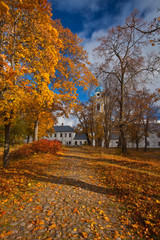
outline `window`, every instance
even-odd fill
[[[55,138],[57,136],[55,132]]]
[[[150,146],[150,144],[151,143],[147,142],[147,146]]]
[[[97,111],[100,111],[100,103],[98,103],[97,106]]]
[[[71,141],[69,141],[69,145],[71,145]]]
[[[65,133],[65,137],[67,137],[67,133]]]
[[[77,145],[77,141],[75,141],[75,145]]]
[[[158,138],[160,138],[160,131],[158,134]]]
[[[69,137],[71,137],[71,134],[69,134]]]
[[[82,145],[82,141],[80,141],[80,145]]]
[[[61,139],[63,135],[62,136],[62,132],[60,135]]]
[[[160,142],[158,142],[158,146],[160,146]]]

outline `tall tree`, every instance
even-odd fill
[[[50,80],[50,75],[54,75],[56,65],[58,61],[57,47],[60,42],[58,36],[58,32],[51,26],[51,15],[50,6],[45,0],[39,1],[34,0],[30,2],[25,0],[23,2],[14,0],[13,1],[5,0],[4,3],[7,9],[7,14],[1,14],[0,39],[1,39],[0,56],[0,64],[1,68],[0,77],[0,95],[1,99],[0,106],[0,114],[5,126],[5,140],[4,149],[3,166],[6,167],[9,163],[10,127],[11,129],[11,124],[16,117],[24,111],[23,107],[25,107],[25,90],[28,84],[37,87],[43,85],[44,88],[41,94],[45,93]],[[30,74],[32,81],[26,79],[26,74]]]
[[[122,151],[126,153],[127,147],[125,132],[125,91],[131,84],[134,88],[138,82],[140,74],[145,70],[149,70],[148,69],[147,61],[144,61],[144,56],[142,52],[142,47],[144,47],[144,34],[135,30],[135,25],[141,25],[142,20],[136,17],[136,12],[133,12],[126,20],[124,26],[118,26],[111,29],[107,32],[105,36],[99,39],[100,43],[99,47],[96,48],[95,51],[96,56],[101,58],[100,64],[97,63],[97,72],[99,72],[99,75],[105,73],[109,75],[113,75],[116,79],[119,86],[120,93],[119,100],[119,125],[121,144]]]
[[[78,86],[82,86],[85,88],[92,82],[96,82],[87,65],[89,64],[86,52],[80,45],[81,40],[68,29],[64,29],[60,22],[51,20],[51,5],[45,0],[29,0],[17,1],[3,0],[0,5],[1,12],[0,33],[0,63],[1,69],[0,95],[1,99],[0,108],[0,113],[5,126],[5,142],[3,164],[5,168],[9,163],[9,149],[10,127],[14,119],[20,115],[26,118],[25,120],[29,122],[32,116],[34,123],[34,139],[38,140],[38,127],[41,123],[41,134],[51,127],[46,120],[46,116],[49,117],[48,121],[53,119],[52,111],[60,110],[67,115],[74,104],[77,97],[76,91]],[[52,90],[48,87],[52,79]],[[27,120],[27,114],[31,115]],[[27,91],[30,86],[31,92]],[[57,106],[62,107],[59,110]],[[53,124],[52,120],[49,124]]]
[[[145,142],[145,151],[147,148],[147,140],[149,133],[150,130],[151,132],[151,126],[157,118],[156,113],[157,109],[155,105],[159,98],[159,95],[157,91],[153,93],[151,93],[148,89],[144,88],[141,90],[137,90],[131,94],[129,95],[128,104],[128,109],[130,108],[131,110],[128,116],[127,123],[127,130],[130,141],[136,143],[136,147],[138,151],[139,146],[139,142],[144,138]]]

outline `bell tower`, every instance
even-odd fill
[[[104,105],[102,97],[102,92],[103,90],[101,86],[100,86],[96,88],[95,91],[95,95],[96,109],[95,109],[97,113],[103,113],[104,111]]]

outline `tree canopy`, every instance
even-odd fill
[[[89,64],[87,54],[81,45],[80,47],[81,40],[68,29],[63,28],[62,24],[58,21],[53,21],[51,17],[52,13],[51,5],[45,0],[34,0],[30,1],[26,0],[21,1],[13,0],[14,1],[5,0],[0,2],[0,71],[0,117],[1,123],[5,125],[5,139],[4,166],[6,166],[9,152],[9,138],[11,125],[16,118],[24,118],[27,123],[33,122],[35,133],[35,140],[38,140],[38,125],[41,127],[39,136],[45,135],[46,131],[53,126],[53,120],[56,120],[56,112],[68,114],[74,103],[77,97],[77,86],[81,86],[85,88],[91,83],[97,82],[89,70]]]

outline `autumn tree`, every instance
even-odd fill
[[[96,100],[94,96],[93,96],[91,97],[90,97],[89,101],[84,103],[80,103],[75,106],[74,111],[72,114],[79,120],[79,124],[77,126],[77,130],[81,132],[86,134],[88,145],[93,145],[95,142],[95,146],[100,147],[102,147],[102,143],[104,138],[104,112],[97,110],[97,104]],[[103,101],[102,104],[104,104]]]
[[[58,61],[58,57],[57,50],[59,42],[57,30],[52,27],[50,6],[45,0],[39,1],[13,1],[5,0],[3,6],[5,5],[7,10],[5,14],[1,14],[1,24],[0,33],[1,37],[0,60],[1,71],[0,82],[0,95],[1,99],[0,110],[1,117],[3,120],[5,128],[5,142],[4,149],[3,166],[6,167],[9,163],[10,128],[12,123],[16,117],[24,112],[25,106],[26,93],[25,91],[27,86],[31,85],[35,88],[39,88],[43,86],[41,94],[43,95],[48,87],[50,80],[50,76],[53,76],[55,71],[55,66]],[[25,78],[26,74],[30,75],[32,80]],[[4,12],[2,7],[0,13]]]
[[[44,129],[47,131],[53,127],[53,118],[55,124],[56,117],[65,114],[67,117],[69,113],[73,108],[75,106],[78,95],[77,94],[77,87],[82,86],[85,90],[90,85],[96,84],[96,79],[91,73],[88,67],[89,66],[88,57],[86,52],[81,45],[81,39],[80,39],[68,29],[63,28],[63,27],[59,20],[54,20],[56,21],[52,21],[52,26],[56,29],[59,34],[59,40],[60,44],[55,44],[58,54],[58,62],[55,68],[56,70],[55,76],[50,75],[51,85],[51,90],[46,88],[46,92],[45,96],[42,96],[41,92],[41,82],[36,88],[37,92],[34,96],[31,90],[31,97],[32,99],[29,104],[33,102],[36,107],[37,108],[29,107],[28,106],[29,112],[31,108],[31,114],[34,120],[34,140],[38,140],[38,127],[40,123],[42,131],[42,125],[48,127]],[[41,132],[40,137],[44,135],[45,131]],[[51,95],[52,95],[50,101],[46,99]],[[51,103],[51,105],[47,106],[48,103]],[[46,121],[46,124],[43,122]]]
[[[131,110],[129,118],[128,126],[128,130],[129,140],[134,143],[136,143],[136,148],[138,151],[139,147],[139,143],[143,136],[144,136],[143,125],[145,109],[145,105],[146,105],[144,98],[143,92],[142,90],[138,90],[134,92],[130,95],[130,100],[128,103],[128,108],[132,109]]]
[[[91,85],[97,84],[97,80],[91,72],[89,66],[90,68],[90,63],[88,60],[88,54],[81,45],[82,41],[77,35],[72,33],[70,29],[64,28],[59,20],[54,20],[52,24],[57,30],[59,32],[59,36],[63,46],[59,52],[59,59],[58,63],[56,67],[56,71],[55,78],[51,79],[52,86],[52,90],[57,93],[57,97],[63,105],[64,114],[65,113],[67,117],[70,111],[75,105],[78,97],[77,90],[78,87],[83,87],[84,91]]]
[[[90,106],[89,102],[82,103],[80,102],[76,104],[72,113],[72,115],[76,117],[77,118],[79,122],[77,126],[78,133],[79,132],[86,134],[88,145],[93,145],[94,134],[93,123],[94,115],[93,113],[92,106]]]
[[[58,115],[63,113],[63,106],[59,100],[56,94],[48,88],[46,86],[45,91],[44,93],[43,91],[43,87],[39,88],[39,90],[36,86],[35,88],[29,86],[26,90],[26,97],[28,100],[25,105],[25,110],[23,114],[23,118],[27,126],[28,130],[28,134],[27,135],[29,140],[29,136],[31,136],[32,137],[34,141],[36,141],[42,137],[47,135],[48,132],[53,132],[54,130],[54,125],[56,124]]]
[[[119,125],[121,145],[122,151],[126,153],[127,145],[125,131],[125,92],[127,88],[132,86],[135,87],[142,78],[139,78],[140,74],[145,70],[149,70],[150,66],[148,61],[145,61],[145,57],[142,52],[142,48],[144,48],[144,40],[145,42],[144,36],[141,32],[137,32],[134,25],[141,25],[142,20],[137,18],[136,13],[137,12],[133,12],[126,20],[123,26],[118,26],[111,29],[107,32],[105,36],[99,39],[100,43],[99,47],[95,48],[95,53],[97,57],[101,58],[100,64],[97,63],[97,72],[99,72],[99,75],[104,74],[104,73],[115,77],[119,86],[120,93],[119,96]]]
[[[128,95],[128,100],[126,105],[128,110],[128,112],[126,120],[126,134],[128,137],[128,141],[136,144],[136,148],[138,151],[140,141],[144,139],[145,141],[145,150],[147,147],[147,138],[151,129],[152,124],[153,124],[156,119],[156,109],[155,105],[158,100],[159,96],[158,92],[151,93],[148,89],[144,88],[142,90],[138,90],[132,91],[132,93]]]
[[[159,38],[160,30],[160,16],[156,17],[151,21],[149,22],[144,21],[141,25],[137,24],[134,25],[134,27],[137,31],[143,33],[141,34],[145,34],[148,39],[150,39],[150,42],[152,45],[153,46],[160,43],[160,36]],[[128,27],[131,27],[131,24],[127,24]],[[158,9],[157,11],[159,14],[160,10],[160,9]],[[136,11],[138,12],[137,9]]]
[[[1,39],[0,57],[1,73],[0,91],[1,102],[0,111],[5,127],[4,167],[8,166],[10,128],[12,123],[16,117],[21,116],[29,123],[32,117],[34,124],[34,140],[38,140],[38,128],[40,123],[41,131],[40,136],[44,135],[45,131],[49,129],[53,123],[53,119],[55,119],[55,113],[53,117],[52,111],[61,111],[67,115],[72,107],[77,97],[76,91],[78,86],[82,86],[85,88],[92,82],[96,81],[94,77],[87,66],[89,63],[86,53],[80,45],[81,40],[68,29],[64,29],[60,22],[51,20],[51,6],[46,0],[18,1],[14,0],[12,1],[6,0],[1,3],[1,27],[0,31]],[[52,89],[49,88],[50,80],[52,83]],[[30,87],[31,92],[27,91]],[[57,106],[61,107],[59,110]]]

